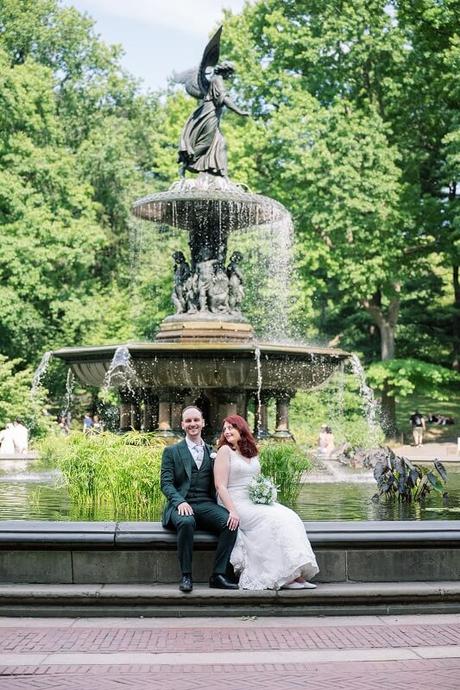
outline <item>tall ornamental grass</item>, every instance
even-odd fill
[[[43,461],[60,469],[68,486],[69,493],[73,503],[82,508],[82,513],[87,512],[89,506],[95,507],[112,504],[116,517],[126,519],[159,519],[164,498],[160,488],[160,473],[161,459],[164,443],[150,434],[142,434],[135,432],[120,435],[109,432],[97,434],[84,434],[76,431],[66,438],[48,438],[41,443],[39,450]]]
[[[290,505],[294,505],[299,495],[301,487],[300,479],[303,473],[311,468],[311,462],[295,443],[285,442],[278,443],[269,441],[261,445],[259,457],[260,457],[261,468],[263,475],[271,477],[278,488],[278,495],[280,502]]]

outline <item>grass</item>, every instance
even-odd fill
[[[161,459],[164,443],[151,435],[132,432],[122,435],[109,432],[92,435],[86,435],[80,432],[74,432],[66,438],[62,437],[49,437],[39,444],[39,451],[44,463],[58,467],[64,475],[73,504],[85,515],[102,508],[112,506],[115,513],[128,520],[158,519],[164,502],[164,497],[160,488],[160,473]]]
[[[417,409],[426,416],[430,413],[436,413],[451,417],[455,420],[454,425],[448,426],[439,426],[431,424],[427,424],[427,430],[424,436],[424,440],[428,442],[456,442],[458,437],[460,437],[460,394],[455,391],[451,390],[446,392],[446,400],[442,401],[433,401],[429,396],[417,395],[399,399],[396,408],[397,424],[398,428],[404,435],[405,442],[412,442],[411,426],[409,420],[410,415]]]
[[[282,503],[290,505],[294,505],[298,497],[301,487],[300,480],[303,473],[311,468],[311,462],[297,445],[287,442],[278,443],[270,442],[266,442],[260,445],[260,459],[262,474],[272,479],[278,488],[278,500]]]

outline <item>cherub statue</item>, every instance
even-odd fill
[[[209,311],[209,306],[211,287],[214,281],[215,273],[215,268],[217,260],[212,257],[212,253],[208,247],[204,246],[200,251],[199,260],[196,266],[196,273],[194,277],[195,283],[195,288],[197,295],[198,306],[200,311]]]
[[[209,290],[209,297],[210,311],[213,313],[228,313],[229,311],[228,297],[229,287],[229,281],[224,267],[220,262],[216,262],[214,268],[214,275],[212,283]]]
[[[193,298],[192,294],[193,290],[193,276],[189,265],[182,251],[175,251],[172,256],[174,260],[174,286],[172,294],[172,300],[178,314],[190,311],[191,301]]]
[[[182,131],[180,142],[178,161],[181,165],[181,177],[185,176],[185,170],[197,173],[205,172],[218,176],[227,177],[227,161],[225,141],[219,129],[220,119],[224,106],[241,116],[248,116],[249,113],[238,108],[227,93],[224,81],[234,75],[234,66],[226,60],[218,65],[222,27],[219,28],[205,47],[200,66],[172,76],[175,82],[184,84],[188,94],[202,101],[189,117]]]
[[[233,312],[239,312],[242,301],[244,296],[243,279],[241,272],[238,266],[244,256],[238,251],[234,251],[231,256],[227,268],[227,273],[229,284],[229,296],[228,301],[230,310]]]

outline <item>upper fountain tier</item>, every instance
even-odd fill
[[[152,194],[136,201],[133,206],[133,213],[138,217],[158,223],[184,229],[192,233],[199,232],[202,238],[210,237],[217,232],[226,233],[251,227],[267,224],[271,225],[286,218],[289,214],[283,205],[276,201],[262,195],[252,193],[226,178],[201,172],[197,177],[182,179],[172,184],[168,191]]]

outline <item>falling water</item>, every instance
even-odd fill
[[[136,372],[132,364],[131,355],[127,346],[118,346],[115,352],[108,370],[105,374],[103,388],[107,389],[113,386],[121,387],[120,385],[125,386],[131,393],[135,392],[131,384],[136,381],[137,377]]]
[[[268,259],[268,268],[270,291],[269,306],[272,317],[269,321],[268,336],[277,340],[282,340],[289,337],[290,329],[289,321],[292,269],[292,250],[293,228],[291,216],[287,213],[283,218],[270,225],[270,235],[271,247]]]
[[[31,389],[31,398],[35,396],[41,384],[41,381],[46,372],[51,358],[53,354],[52,351],[47,351],[43,356],[35,372],[32,380]]]
[[[364,369],[358,357],[354,354],[352,354],[349,359],[353,374],[357,377],[359,384],[361,398],[363,402],[363,406],[364,412],[370,431],[374,432],[379,428],[378,417],[379,407],[372,390],[367,384]]]
[[[67,373],[66,382],[66,387],[65,404],[64,408],[62,412],[62,416],[67,417],[71,408],[73,396],[73,390],[75,383],[75,377],[71,368],[69,368]]]
[[[261,359],[261,355],[260,348],[256,346],[254,353],[256,365],[257,373],[257,410],[256,414],[257,424],[257,431],[259,436],[261,429],[261,396],[262,382]]]

